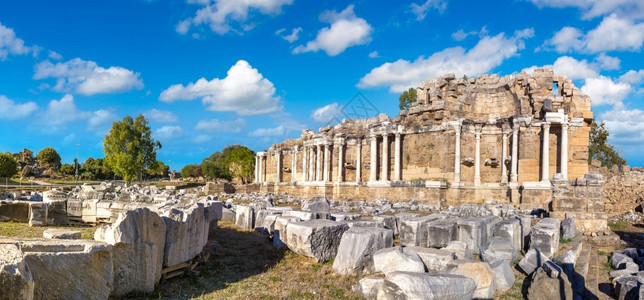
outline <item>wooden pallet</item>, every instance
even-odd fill
[[[208,262],[209,257],[209,253],[204,251],[191,260],[171,266],[164,268],[162,272],[161,282],[164,282],[169,279],[187,274],[190,274],[196,272],[195,270],[199,263],[203,263],[204,264]]]

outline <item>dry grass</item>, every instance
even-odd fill
[[[81,239],[93,239],[95,228],[93,227],[65,226],[54,226],[34,227],[30,227],[27,223],[7,222],[0,222],[0,237],[30,238],[42,238],[45,230],[50,228],[63,229],[67,229],[81,231]]]
[[[200,274],[171,280],[161,284],[156,291],[146,297],[173,299],[328,299],[361,299],[358,295],[351,290],[352,285],[356,284],[360,278],[337,275],[332,271],[332,262],[319,264],[310,259],[287,250],[274,249],[267,237],[257,232],[238,230],[232,223],[220,222],[220,228],[211,232],[211,238],[215,244],[207,250],[212,252],[208,263],[197,268]]]

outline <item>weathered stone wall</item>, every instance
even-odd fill
[[[623,166],[621,172],[616,168],[609,170],[605,168],[594,167],[593,170],[602,174],[605,180],[604,191],[604,199],[606,212],[609,216],[625,214],[628,211],[642,211],[641,205],[644,204],[644,169],[640,168],[631,168],[627,166]]]

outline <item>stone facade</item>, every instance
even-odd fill
[[[524,73],[502,77],[491,75],[458,79],[452,74],[423,82],[417,89],[417,101],[393,120],[384,114],[370,119],[345,119],[339,125],[321,128],[319,133],[308,130],[303,131],[301,137],[273,145],[268,151],[258,152],[255,169],[255,183],[262,183],[259,187],[251,189],[261,192],[285,193],[301,197],[323,194],[334,200],[387,198],[396,201],[413,199],[423,203],[449,205],[493,199],[499,202],[516,204],[526,208],[548,208],[552,199],[552,176],[565,180],[582,177],[589,171],[587,162],[590,126],[594,117],[590,109],[591,101],[564,76],[555,76],[551,68],[536,69],[532,75]]]

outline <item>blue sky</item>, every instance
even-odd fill
[[[302,129],[324,127],[357,94],[391,117],[398,115],[397,102],[400,91],[430,78],[449,73],[471,76],[486,73],[506,75],[549,65],[559,74],[571,77],[577,86],[592,97],[595,117],[607,123],[612,141],[632,165],[644,165],[640,150],[644,142],[644,60],[641,53],[644,41],[644,3],[640,0],[567,0],[485,1],[439,0],[390,1],[208,0],[168,1],[33,1],[0,1],[0,121],[0,151],[18,152],[26,147],[37,152],[48,145],[58,150],[65,162],[73,161],[78,143],[81,162],[88,157],[102,157],[102,141],[113,121],[143,113],[163,146],[157,157],[175,169],[196,162],[230,144],[243,144],[260,151],[286,138],[298,137]]]

